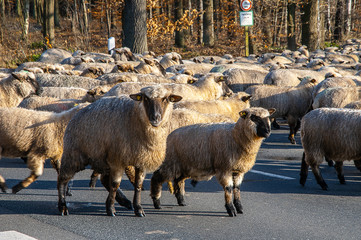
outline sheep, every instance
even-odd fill
[[[37,82],[38,82],[41,87],[78,87],[86,89],[90,89],[100,85],[104,85],[107,84],[106,82],[91,78],[87,77],[75,76],[62,75],[48,74],[35,74]]]
[[[43,97],[49,97],[61,99],[79,99],[79,100],[83,99],[86,95],[88,91],[88,90],[83,88],[65,87],[42,87],[38,92],[38,96]]]
[[[357,87],[353,86],[355,87],[342,87],[328,88],[317,94],[312,104],[313,109],[325,107],[342,108],[346,106],[348,104],[355,101],[361,100],[360,96],[361,92],[361,87]]]
[[[250,86],[262,84],[264,81],[265,76],[267,75],[267,71],[242,69],[238,68],[233,68],[228,70],[223,73],[227,77],[226,82],[227,86],[234,92],[244,91]]]
[[[166,83],[160,84],[175,94],[182,96],[184,101],[194,100],[212,100],[217,99],[223,95],[231,94],[231,91],[222,83],[227,79],[222,74],[216,73],[218,74],[208,74],[192,84],[184,84]],[[155,83],[130,83],[121,83],[116,85],[103,96],[118,96],[126,94],[133,94],[137,92],[142,88],[146,86],[155,85]]]
[[[30,72],[21,71],[19,72],[15,72],[11,73],[11,76],[0,81],[0,107],[14,107],[18,105],[24,98],[31,95],[31,94],[35,94],[39,91],[40,87],[38,83],[35,78],[34,74]]]
[[[316,86],[312,95],[314,100],[317,95],[317,94],[321,92],[327,88],[336,87],[352,87],[357,86],[357,80],[355,80],[351,77],[331,77],[325,79],[318,84]]]
[[[250,103],[252,107],[275,108],[277,111],[273,117],[274,118],[283,117],[287,117],[287,122],[290,128],[290,132],[288,138],[292,144],[297,144],[294,137],[298,130],[299,129],[300,119],[310,110],[312,102],[312,93],[314,88],[316,84],[316,80],[312,78],[304,78],[299,86],[293,87],[283,87],[268,85],[262,85],[249,87],[246,92],[252,96],[251,102]]]
[[[186,74],[194,76],[198,74],[199,75],[203,75],[209,73],[210,71],[214,66],[213,64],[201,63],[185,63],[183,64],[175,65],[171,66],[166,69],[166,72],[169,72],[177,74],[178,73],[182,74]]]
[[[92,62],[86,63],[86,62],[75,66],[72,70],[74,71],[74,70],[78,71],[82,71],[82,72],[91,67],[100,68],[100,67],[104,69],[104,73],[110,73],[114,67],[116,65],[113,63],[106,63]]]
[[[134,70],[136,73],[147,74],[151,73],[162,76],[165,75],[166,72],[162,65],[160,64],[158,60],[154,59],[149,59],[145,58],[143,59],[145,60],[135,67],[134,66]]]
[[[172,53],[166,53],[159,62],[161,66],[165,69],[166,69],[171,66],[179,64],[183,64],[182,58],[181,55],[175,52],[170,52]]]
[[[135,215],[144,218],[145,214],[140,202],[141,189],[146,171],[153,171],[159,167],[165,156],[166,138],[169,132],[169,121],[173,108],[173,102],[179,102],[182,97],[173,94],[165,88],[159,85],[145,87],[138,93],[121,97],[104,97],[93,103],[73,117],[66,129],[64,137],[64,149],[61,161],[60,172],[58,176],[58,209],[63,216],[68,214],[65,197],[66,185],[73,176],[89,164],[96,172],[101,174],[102,183],[109,192],[106,202],[106,211],[109,216],[115,216],[114,201],[117,195],[116,191],[119,187],[124,169],[129,166],[135,166],[135,183],[133,205]]]
[[[96,78],[104,74],[105,74],[105,69],[102,67],[90,67],[86,69],[80,74],[80,76],[85,77]]]
[[[31,171],[30,176],[14,186],[11,192],[16,193],[27,187],[39,177],[42,175],[45,160],[50,158],[52,166],[58,171],[60,166],[60,158],[62,154],[63,138],[65,127],[73,115],[88,104],[84,103],[65,112],[56,114],[51,112],[37,111],[14,107],[8,108],[0,108],[0,157],[26,157],[28,167]],[[51,124],[45,124],[48,119],[53,119]]]
[[[335,166],[340,184],[344,184],[345,180],[342,168],[343,161],[348,160],[361,160],[361,137],[359,129],[361,125],[361,111],[350,109],[324,108],[320,108],[312,111],[305,115],[301,122],[301,140],[304,151],[301,167],[300,178],[300,184],[304,187],[308,173],[308,167],[311,166],[314,175],[318,183],[323,190],[327,190],[328,186],[322,177],[319,167],[323,160],[323,157],[332,160],[336,162]]]
[[[240,186],[242,182],[244,174],[248,172],[255,164],[257,154],[261,145],[262,141],[270,135],[271,129],[269,117],[274,111],[274,109],[267,110],[262,108],[248,108],[239,112],[240,118],[236,123],[202,124],[196,124],[180,128],[174,131],[168,136],[167,141],[166,155],[164,160],[160,167],[153,174],[151,181],[151,195],[155,209],[161,209],[160,201],[162,184],[163,182],[173,180],[175,185],[175,195],[180,206],[184,206],[184,183],[185,179],[190,178],[197,180],[208,180],[215,176],[224,189],[226,210],[231,217],[236,216],[236,213],[243,213],[243,208],[240,199]],[[234,199],[232,204],[232,191]]]
[[[250,107],[249,99],[252,97],[248,94],[243,92],[239,92],[223,100],[201,101],[184,101],[174,104],[174,108],[185,108],[194,110],[201,113],[216,114],[221,114],[227,116],[235,122],[237,121],[239,117],[238,113],[239,111]]]
[[[24,99],[18,106],[19,108],[34,109],[32,110],[44,111],[55,112],[59,113],[68,110],[72,108],[78,104],[84,102],[83,100],[73,99],[61,99],[49,97],[42,97],[35,95]]]
[[[136,60],[135,57],[129,48],[125,47],[121,47],[123,48],[118,48],[114,49],[114,50],[112,54],[112,59],[113,57],[115,61],[134,61]]]

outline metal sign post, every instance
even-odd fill
[[[249,56],[249,26],[253,26],[253,11],[251,11],[253,5],[251,0],[240,0],[240,7],[241,11],[239,12],[240,14],[240,25],[245,27],[245,39],[246,49],[245,47],[246,52],[246,56]]]

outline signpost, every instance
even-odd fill
[[[245,34],[246,52],[246,56],[249,56],[249,35],[248,37],[249,31],[249,26],[253,26],[253,14],[252,7],[253,5],[251,0],[240,0],[240,7],[241,11],[239,12],[240,14],[240,25],[245,27]]]

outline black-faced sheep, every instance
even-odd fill
[[[130,97],[118,97],[102,98],[82,110],[69,122],[64,135],[64,150],[61,161],[60,173],[58,177],[58,208],[62,215],[68,214],[65,198],[65,192],[67,183],[75,174],[90,164],[95,171],[101,174],[101,182],[109,192],[106,202],[106,211],[109,216],[115,216],[114,203],[124,170],[129,166],[135,166],[135,183],[133,203],[135,215],[141,217],[145,216],[141,203],[140,194],[146,171],[153,171],[159,167],[165,156],[166,138],[169,132],[169,121],[173,108],[172,102],[180,101],[181,97],[173,94],[162,86],[151,86],[142,89],[139,93],[130,95]]]
[[[88,104],[84,103],[65,112],[56,114],[51,112],[37,111],[20,108],[0,108],[0,157],[26,157],[28,167],[31,171],[31,175],[19,183],[12,188],[12,192],[15,193],[28,186],[42,175],[45,160],[50,158],[53,167],[58,171],[60,166],[60,159],[62,154],[63,138],[65,127],[73,115]],[[51,123],[46,122],[51,119]]]
[[[358,130],[361,125],[361,111],[349,109],[325,108],[321,108],[319,109],[315,109],[304,116],[301,122],[301,139],[304,150],[304,155],[302,161],[300,176],[300,184],[304,186],[307,178],[309,165],[311,167],[317,181],[323,190],[327,190],[328,186],[322,177],[319,166],[323,161],[323,157],[336,162],[335,167],[341,184],[345,183],[342,166],[344,160],[361,160],[361,132]]]
[[[179,205],[184,206],[184,183],[185,179],[190,178],[197,180],[208,180],[215,175],[224,190],[225,198],[225,206],[229,216],[236,216],[236,213],[243,213],[240,197],[240,185],[242,182],[244,174],[248,172],[255,164],[257,154],[261,145],[262,141],[270,135],[271,129],[269,117],[273,113],[274,109],[267,110],[262,108],[249,108],[240,112],[240,117],[237,123],[207,124],[200,124],[192,125],[180,128],[172,132],[167,139],[167,147],[165,159],[159,169],[154,172],[151,181],[151,195],[155,209],[160,209],[160,200],[162,185],[163,182],[173,180],[175,185],[175,195]]]
[[[262,85],[249,87],[246,91],[248,93],[252,96],[250,103],[252,107],[275,108],[277,110],[273,117],[274,118],[283,117],[287,117],[287,122],[290,128],[290,132],[288,138],[292,144],[295,144],[296,142],[294,137],[298,130],[299,129],[300,119],[310,110],[312,102],[312,94],[316,81],[315,79],[305,78],[298,86],[294,87],[283,87],[268,85]]]

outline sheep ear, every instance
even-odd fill
[[[250,99],[251,99],[252,96],[251,95],[249,96],[244,96],[240,99],[244,102],[246,102]]]
[[[315,79],[311,79],[310,82],[312,83],[316,83],[318,81]]]
[[[95,94],[95,90],[92,89],[92,90],[87,91],[87,94],[94,96]]]
[[[187,82],[187,84],[192,84],[196,82],[196,80],[194,79],[189,79]]]
[[[304,79],[301,77],[297,77],[299,81],[302,81]]]
[[[131,94],[130,97],[132,99],[135,101],[141,101],[143,99],[143,95],[140,93],[136,94]]]
[[[168,98],[170,102],[178,102],[183,98],[181,96],[175,95],[170,95]]]
[[[272,115],[275,111],[276,113],[276,109],[275,108],[272,108],[268,109],[270,115]]]
[[[217,82],[224,82],[226,80],[226,76],[220,76],[216,78],[215,81],[215,82],[219,83]]]
[[[241,116],[244,120],[247,116],[248,114],[248,112],[244,111],[240,111],[242,112],[239,112],[240,118]]]
[[[144,62],[149,65],[154,65],[154,62],[152,60],[144,58]]]

